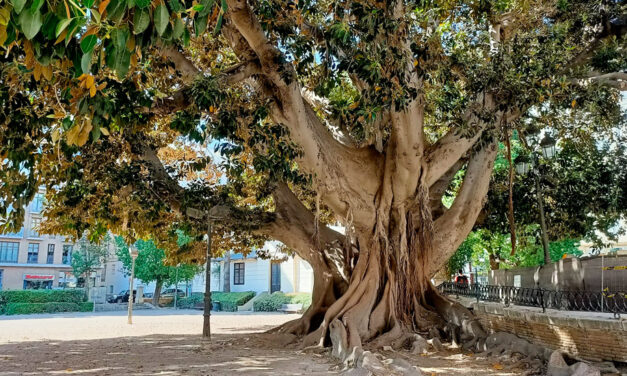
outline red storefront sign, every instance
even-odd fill
[[[24,276],[24,280],[29,280],[33,281],[34,280],[39,281],[54,280],[54,275],[39,275],[27,274]]]

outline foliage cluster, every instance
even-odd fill
[[[202,270],[201,266],[188,264],[173,265],[166,260],[166,253],[164,249],[158,248],[153,240],[138,240],[135,244],[138,251],[138,256],[135,263],[135,277],[146,283],[156,281],[166,286],[174,284],[178,282],[192,279],[196,274]],[[132,260],[130,255],[128,246],[122,237],[116,237],[117,255],[119,260],[123,263],[126,273],[130,274]]]
[[[283,304],[303,304],[303,309],[307,309],[311,304],[311,293],[290,293],[286,294],[281,292],[276,292],[274,293],[260,298],[253,303],[253,307],[254,311],[270,312],[280,310]]]
[[[509,234],[485,229],[479,229],[471,232],[448,263],[447,268],[448,275],[452,275],[469,262],[481,272],[489,271],[493,268],[506,269],[517,267],[541,266],[544,262],[542,245],[540,241],[538,225],[529,225],[518,229],[517,234],[519,245],[515,254],[511,256],[511,242]],[[549,252],[550,258],[554,262],[566,256],[579,256],[583,253],[578,249],[579,241],[571,238],[565,238],[558,241],[549,242]]]

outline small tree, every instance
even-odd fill
[[[91,274],[101,268],[107,257],[110,243],[109,237],[106,237],[101,243],[94,243],[90,242],[84,237],[79,240],[77,249],[73,252],[72,256],[71,265],[73,269],[73,273],[78,279],[83,277],[86,297],[89,297],[89,278]]]
[[[166,265],[164,262],[166,258],[165,251],[155,245],[154,241],[150,240],[138,240],[135,244],[139,252],[135,264],[135,277],[146,283],[155,281],[156,283],[152,301],[154,305],[158,304],[162,288],[164,284],[169,285],[178,281],[191,279],[202,269],[197,265],[188,264],[172,265]],[[122,262],[127,273],[130,274],[131,262],[128,246],[121,237],[117,237],[116,242],[118,259]]]

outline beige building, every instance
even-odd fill
[[[38,227],[42,219],[41,214],[44,202],[44,196],[43,191],[37,194],[26,210],[23,226],[19,233],[7,234],[0,234],[0,290],[55,288],[74,285],[76,281],[72,274],[71,260],[74,243],[66,242],[64,237],[39,234]]]

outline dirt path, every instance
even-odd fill
[[[132,327],[126,323],[125,313],[119,312],[114,313],[20,316],[0,319],[0,375],[34,375],[67,374],[104,375],[327,375],[341,374],[337,366],[329,356],[303,353],[296,349],[269,341],[259,333],[296,317],[295,315],[272,314],[217,314],[212,317],[213,339],[211,345],[203,344],[198,334],[201,330],[202,316],[198,311],[170,311],[137,311]],[[518,370],[507,371],[494,361],[478,360],[453,348],[425,356],[412,356],[408,354],[382,354],[388,356],[401,356],[420,367],[424,375],[487,375],[502,376],[519,374]]]

